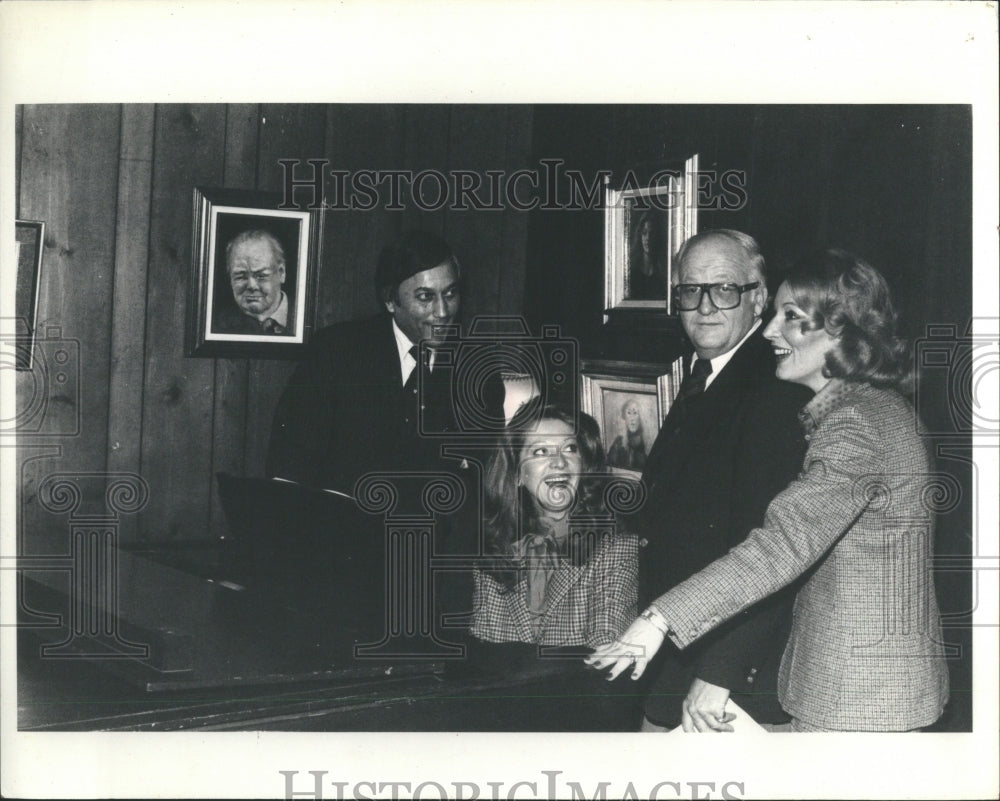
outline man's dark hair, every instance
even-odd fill
[[[450,263],[454,267],[457,277],[461,280],[461,270],[460,265],[450,245],[439,236],[428,231],[412,230],[403,233],[396,241],[384,247],[379,256],[375,278],[376,299],[380,306],[390,300],[398,300],[397,294],[399,285],[407,279],[418,273],[432,269],[444,263]]]

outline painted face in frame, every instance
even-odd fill
[[[229,263],[229,277],[235,301],[243,313],[261,320],[274,313],[280,304],[281,296],[281,287],[285,279],[285,267],[277,261],[272,245],[265,238],[242,241],[233,248]]]

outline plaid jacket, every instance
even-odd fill
[[[581,567],[564,562],[549,581],[540,630],[537,636],[532,628],[526,601],[527,580],[523,571],[512,589],[507,591],[489,575],[477,570],[474,576],[474,606],[471,633],[479,639],[490,642],[522,642],[556,646],[588,646],[594,648],[612,641],[630,624],[637,614],[638,538],[629,534],[614,534],[604,537],[591,558]]]
[[[772,593],[815,565],[815,569],[796,597],[791,634],[781,662],[778,687],[781,704],[791,715],[808,723],[839,730],[905,730],[929,725],[940,716],[948,696],[948,676],[943,651],[940,619],[931,570],[933,516],[929,507],[931,474],[924,445],[916,434],[914,410],[895,392],[833,380],[806,407],[805,425],[810,443],[801,475],[769,505],[763,524],[727,554],[653,602],[670,624],[670,638],[682,648],[742,609]]]

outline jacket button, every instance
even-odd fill
[[[754,678],[751,674],[751,676],[748,676],[746,680],[748,684],[752,684],[754,682]]]

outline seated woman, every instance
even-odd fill
[[[817,393],[800,414],[809,445],[801,475],[769,505],[763,524],[726,555],[658,598],[616,642],[599,650],[587,661],[596,668],[610,667],[611,680],[632,664],[635,680],[668,636],[680,649],[744,609],[810,571],[796,598],[792,630],[780,666],[778,693],[782,707],[792,716],[791,731],[909,731],[930,725],[941,715],[948,696],[948,677],[931,566],[933,517],[928,505],[929,459],[917,430],[914,410],[898,391],[908,380],[908,349],[895,333],[896,319],[885,280],[873,267],[849,253],[830,249],[803,262],[779,288],[775,301],[777,315],[764,331],[777,353],[777,377],[807,386]],[[724,699],[718,708],[684,721],[685,730],[729,730]]]
[[[475,572],[470,657],[480,668],[522,674],[556,671],[574,671],[595,691],[600,686],[578,668],[580,654],[612,641],[629,625],[637,610],[638,541],[634,535],[619,533],[603,499],[608,477],[596,422],[585,413],[575,417],[559,406],[543,406],[537,398],[521,408],[512,419],[486,469],[485,560]]]

